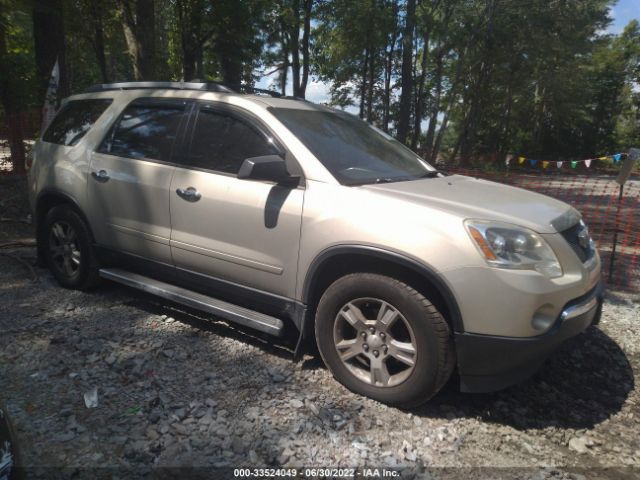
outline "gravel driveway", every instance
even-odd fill
[[[25,463],[29,466],[28,477],[129,478],[153,473],[159,478],[185,478],[184,466],[211,479],[234,474],[228,467],[246,466],[387,467],[407,478],[482,478],[571,479],[594,478],[627,479],[640,477],[640,395],[635,383],[640,367],[640,297],[608,292],[601,325],[566,343],[532,380],[495,394],[458,394],[454,380],[425,407],[408,413],[353,394],[334,381],[315,354],[308,354],[300,364],[291,362],[292,338],[274,344],[269,338],[107,282],[91,294],[60,289],[46,270],[29,267],[36,257],[34,248],[0,248],[0,399],[14,422]],[[93,392],[97,394],[97,407],[87,408],[84,395],[91,405]]]

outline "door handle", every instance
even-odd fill
[[[110,178],[106,170],[100,170],[97,172],[92,172],[92,175],[97,181],[102,182],[106,182]]]
[[[201,199],[201,194],[193,187],[189,187],[185,189],[179,188],[176,191],[177,195],[187,201],[191,202],[195,202]]]

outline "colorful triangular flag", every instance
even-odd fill
[[[548,166],[550,162],[548,161],[543,161],[542,164],[543,169],[546,169]]]
[[[576,168],[577,164],[577,161],[571,161],[571,168]]]
[[[529,161],[532,167],[535,167],[537,162],[537,160],[531,159],[529,159]]]
[[[586,159],[588,160],[584,160],[586,161],[584,162],[587,168],[589,168],[591,164],[592,160],[590,159]]]
[[[621,155],[622,154],[618,153],[614,155],[613,154],[613,158],[615,162],[616,162],[620,161],[621,157]]]
[[[525,161],[525,157],[520,156],[519,158],[518,156],[518,160],[519,164],[523,164]]]
[[[561,168],[563,164],[563,161],[558,161],[557,163],[556,161],[557,168]]]
[[[604,157],[600,157],[597,159],[603,161],[607,160],[608,157],[606,156],[602,156]]]

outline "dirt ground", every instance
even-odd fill
[[[640,477],[640,394],[636,383],[640,370],[640,296],[608,291],[601,324],[564,344],[531,380],[494,394],[459,394],[454,378],[429,404],[410,412],[391,408],[349,392],[334,381],[317,356],[309,353],[300,364],[291,361],[292,339],[275,343],[268,337],[106,282],[91,294],[61,289],[46,270],[34,267],[35,248],[11,243],[28,243],[30,235],[22,179],[0,177],[0,341],[0,400],[14,423],[28,478],[184,478],[198,474],[206,478],[234,478],[233,467],[267,468],[294,467],[355,468],[362,477],[366,468],[386,468],[404,478],[632,479]],[[96,393],[98,406],[87,408],[84,397]]]

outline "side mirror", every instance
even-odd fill
[[[238,178],[243,179],[264,180],[268,181],[281,182],[292,179],[287,170],[284,159],[277,155],[264,155],[266,156],[253,157],[245,159],[241,165],[237,175]]]

